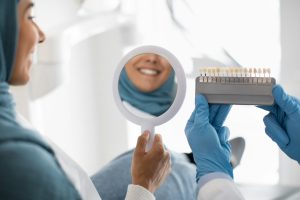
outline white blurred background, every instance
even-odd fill
[[[228,60],[224,59],[223,48],[238,62],[244,67],[268,67],[272,69],[272,74],[288,92],[299,97],[300,95],[298,75],[300,71],[298,59],[300,50],[300,0],[225,0],[91,0],[35,0],[36,6],[35,10],[37,21],[48,36],[48,40],[38,52],[38,58],[43,57],[43,64],[36,64],[33,69],[32,83],[26,88],[13,88],[19,111],[45,135],[53,140],[91,175],[120,153],[134,147],[141,128],[125,120],[115,106],[112,95],[112,77],[117,63],[128,49],[144,44],[153,44],[163,46],[176,55],[184,67],[187,78],[187,94],[181,109],[174,118],[167,123],[156,128],[156,131],[162,134],[166,145],[169,149],[179,152],[190,152],[184,133],[185,124],[194,107],[194,79],[198,68],[204,65],[231,64]],[[300,172],[298,164],[290,160],[280,153],[277,147],[265,134],[262,119],[266,113],[253,106],[234,106],[226,122],[231,131],[231,137],[242,136],[246,141],[245,153],[241,164],[235,171],[235,180],[240,183],[255,184],[273,184],[300,185]],[[51,38],[60,38],[63,50],[54,56],[51,47]],[[81,35],[85,35],[84,39],[76,40]]]

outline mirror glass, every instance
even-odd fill
[[[118,85],[119,96],[125,108],[136,116],[144,118],[151,118],[158,117],[165,113],[172,105],[175,99],[177,91],[177,82],[174,69],[166,58],[157,54],[151,53],[144,53],[135,56],[128,61],[123,68],[120,74]]]

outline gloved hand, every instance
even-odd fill
[[[222,126],[230,109],[231,106],[227,105],[213,105],[209,106],[205,97],[201,95],[196,95],[196,107],[190,118],[187,123],[185,130],[186,136],[190,146],[193,152],[194,159],[196,163],[197,167],[197,171],[196,178],[198,183],[200,178],[204,175],[215,172],[222,172],[229,175],[229,176],[233,177],[232,165],[230,165],[231,149],[230,145],[228,141],[229,133],[229,129]]]
[[[300,162],[300,101],[296,98],[285,93],[283,89],[280,85],[275,85],[272,91],[275,100],[275,104],[272,106],[258,106],[265,110],[270,111],[270,113],[264,117],[264,122],[266,127],[265,130],[266,133],[273,141],[277,143],[281,150],[287,154],[291,158],[299,162]]]

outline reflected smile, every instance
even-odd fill
[[[156,69],[144,68],[138,68],[138,71],[142,74],[150,76],[155,76],[160,74],[162,72]]]

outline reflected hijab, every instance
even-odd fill
[[[141,91],[130,81],[124,67],[120,75],[119,86],[119,91],[122,101],[126,101],[134,107],[140,110],[150,114],[154,116],[160,116],[169,109],[172,104],[174,100],[176,95],[177,85],[175,82],[175,73],[173,69],[169,76],[169,77],[165,83],[159,88],[151,92],[146,93]]]
[[[0,144],[9,141],[21,141],[19,140],[25,141],[32,142],[44,147],[49,152],[53,153],[46,143],[44,143],[38,134],[31,130],[23,128],[18,122],[16,118],[15,105],[13,98],[9,91],[9,86],[8,82],[12,75],[17,45],[18,35],[18,21],[17,17],[18,15],[17,11],[18,7],[18,0],[1,0],[0,3]]]

